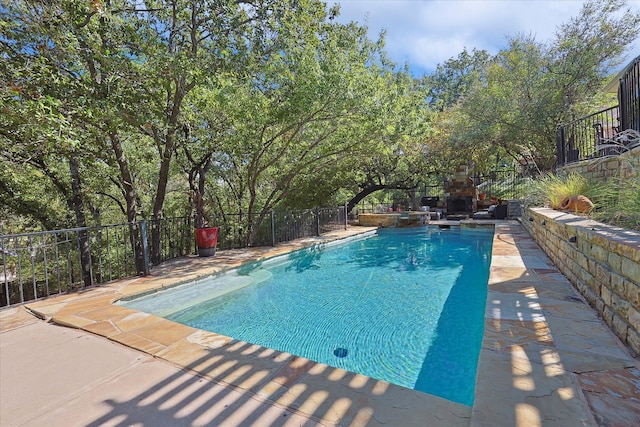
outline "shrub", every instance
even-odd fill
[[[548,173],[531,182],[527,191],[527,195],[526,199],[530,205],[550,207],[554,209],[559,209],[563,201],[568,197],[579,195],[583,195],[593,200],[601,190],[599,184],[593,183],[583,176],[576,173],[571,173],[567,175]]]

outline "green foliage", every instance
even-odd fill
[[[559,209],[563,200],[568,197],[579,195],[583,195],[589,198],[594,204],[594,208],[589,214],[594,220],[640,231],[640,175],[637,171],[636,167],[640,166],[637,161],[627,159],[625,161],[629,167],[633,162],[633,167],[629,173],[623,177],[615,177],[605,182],[591,181],[578,173],[562,174],[546,174],[531,182],[526,190],[526,200],[530,206],[547,206],[555,209]]]
[[[554,131],[558,121],[585,108],[622,51],[639,32],[639,17],[628,13],[622,21],[616,17],[625,10],[623,2],[588,1],[581,16],[560,29],[558,39],[546,46],[525,35],[512,38],[509,48],[490,59],[485,51],[467,50],[438,68],[434,75],[418,80],[386,59],[384,39],[368,40],[366,27],[333,21],[340,8],[315,0],[279,0],[224,2],[213,0],[174,0],[89,2],[74,0],[39,2],[16,0],[0,7],[0,195],[3,201],[0,212],[16,221],[2,223],[5,229],[91,225],[195,214],[201,222],[232,211],[259,218],[275,208],[353,203],[380,189],[404,191],[418,187],[433,176],[444,175],[460,163],[474,162],[480,169],[490,169],[498,159],[519,159],[524,153],[545,168],[552,160]],[[259,221],[243,225],[248,237],[260,227]]]
[[[431,75],[424,77],[424,83],[428,90],[428,98],[430,107],[435,110],[440,111],[454,107],[471,89],[482,78],[483,72],[489,61],[490,56],[486,51],[473,49],[470,54],[466,48],[456,58],[452,58],[437,66],[436,71]]]
[[[437,102],[455,111],[453,128],[450,134],[450,141],[468,160],[472,160],[484,168],[487,158],[511,159],[516,162],[526,158],[535,160],[538,170],[550,170],[555,162],[555,131],[559,124],[600,109],[603,101],[600,92],[604,84],[619,64],[627,47],[640,36],[640,13],[631,11],[625,1],[592,0],[585,2],[579,15],[560,27],[554,40],[542,43],[530,35],[518,35],[509,39],[509,47],[493,57],[475,64],[467,54],[458,61],[450,60],[432,79],[437,82],[442,75],[453,76],[454,82],[447,85],[447,91],[441,91]],[[458,86],[462,95],[454,105],[449,101]],[[460,74],[460,69],[474,71]]]
[[[582,175],[575,173],[571,173],[567,175],[559,174],[547,173],[532,182],[527,190],[527,199],[530,204],[534,206],[547,206],[553,209],[559,209],[563,200],[570,196],[583,195],[591,199],[598,191],[598,185],[592,183]]]
[[[617,151],[626,155],[606,156],[595,162],[594,167],[599,163],[615,159],[618,164],[619,175],[610,179],[601,186],[597,195],[598,199],[598,208],[592,213],[595,220],[631,229],[640,230],[640,157],[630,155],[628,146],[618,140],[614,140],[606,147],[610,150]],[[629,140],[633,139],[636,143],[640,142],[640,133],[632,131],[627,131],[620,134],[619,137],[626,136]]]

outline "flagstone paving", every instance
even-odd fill
[[[252,260],[264,259],[334,239],[341,239],[373,229],[357,227],[272,248],[220,251],[212,258],[185,257],[156,266],[150,276],[118,281],[97,288],[27,304],[26,309],[48,322],[90,332],[90,339],[104,339],[130,347],[149,359],[142,363],[115,354],[133,367],[131,371],[146,375],[147,381],[129,381],[126,388],[96,386],[101,397],[114,393],[108,400],[110,411],[100,410],[93,418],[85,406],[82,425],[116,425],[123,420],[135,423],[129,411],[139,410],[153,419],[153,425],[211,425],[480,426],[619,426],[640,425],[640,366],[637,359],[625,348],[517,222],[496,221],[485,320],[485,332],[478,367],[474,406],[470,407],[291,355],[179,324],[151,315],[112,304],[116,301],[214,274]],[[31,328],[54,327],[35,320],[23,308],[0,312],[2,395],[11,387],[4,384],[13,360],[5,360],[8,350],[4,343],[30,333]],[[164,379],[148,373],[149,363],[162,363],[194,377],[176,385],[174,370]],[[2,406],[1,425],[22,425],[14,407]],[[78,393],[90,393],[91,385],[78,386]],[[79,406],[72,402],[66,405],[68,412]],[[150,396],[161,395],[160,404]],[[19,345],[29,345],[26,337]]]

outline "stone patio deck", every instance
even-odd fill
[[[218,252],[214,258],[187,257],[168,262],[153,269],[151,276],[118,281],[74,294],[62,295],[26,305],[27,310],[52,323],[90,332],[92,340],[108,340],[134,349],[148,363],[162,363],[194,376],[189,386],[172,384],[173,372],[150,383],[129,381],[126,388],[112,390],[110,399],[127,411],[99,408],[84,411],[80,425],[119,425],[137,419],[129,413],[156,405],[153,424],[140,421],[142,425],[200,425],[197,415],[206,413],[214,425],[477,426],[627,426],[640,424],[640,365],[554,266],[518,222],[496,221],[485,321],[485,332],[479,361],[474,407],[470,407],[266,348],[185,326],[145,313],[113,305],[116,300],[213,274],[249,261],[267,258],[329,240],[340,239],[372,229],[357,226],[319,238],[305,239],[277,247]],[[26,314],[23,308],[0,311],[1,395],[11,394],[11,402],[29,402],[29,390],[13,383],[19,379],[11,375],[17,345],[35,345],[26,338],[44,327],[55,328]],[[1,425],[20,425],[19,407],[2,405]],[[150,370],[142,364],[133,368],[143,376],[160,370]],[[91,393],[91,385],[78,384],[78,393]],[[37,384],[38,373],[34,368],[33,377],[22,380]],[[154,393],[166,397],[157,401],[149,397]],[[210,387],[199,389],[203,380]],[[47,359],[53,364],[61,362],[53,358]],[[73,365],[59,368],[73,370]]]

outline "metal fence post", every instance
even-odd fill
[[[275,238],[275,217],[273,209],[270,214],[271,222],[271,228],[272,242],[272,246],[275,246],[276,243]]]
[[[144,276],[149,275],[150,271],[149,264],[149,253],[147,235],[147,229],[146,220],[142,219],[140,222],[141,230],[141,236],[143,253],[144,265]]]
[[[316,236],[320,236],[320,229],[321,231],[320,222],[320,211],[318,207],[317,206],[315,210],[316,218]]]
[[[344,206],[344,213],[345,223],[344,221],[345,230],[347,230],[348,226],[348,214],[347,210],[348,206],[346,203]]]

